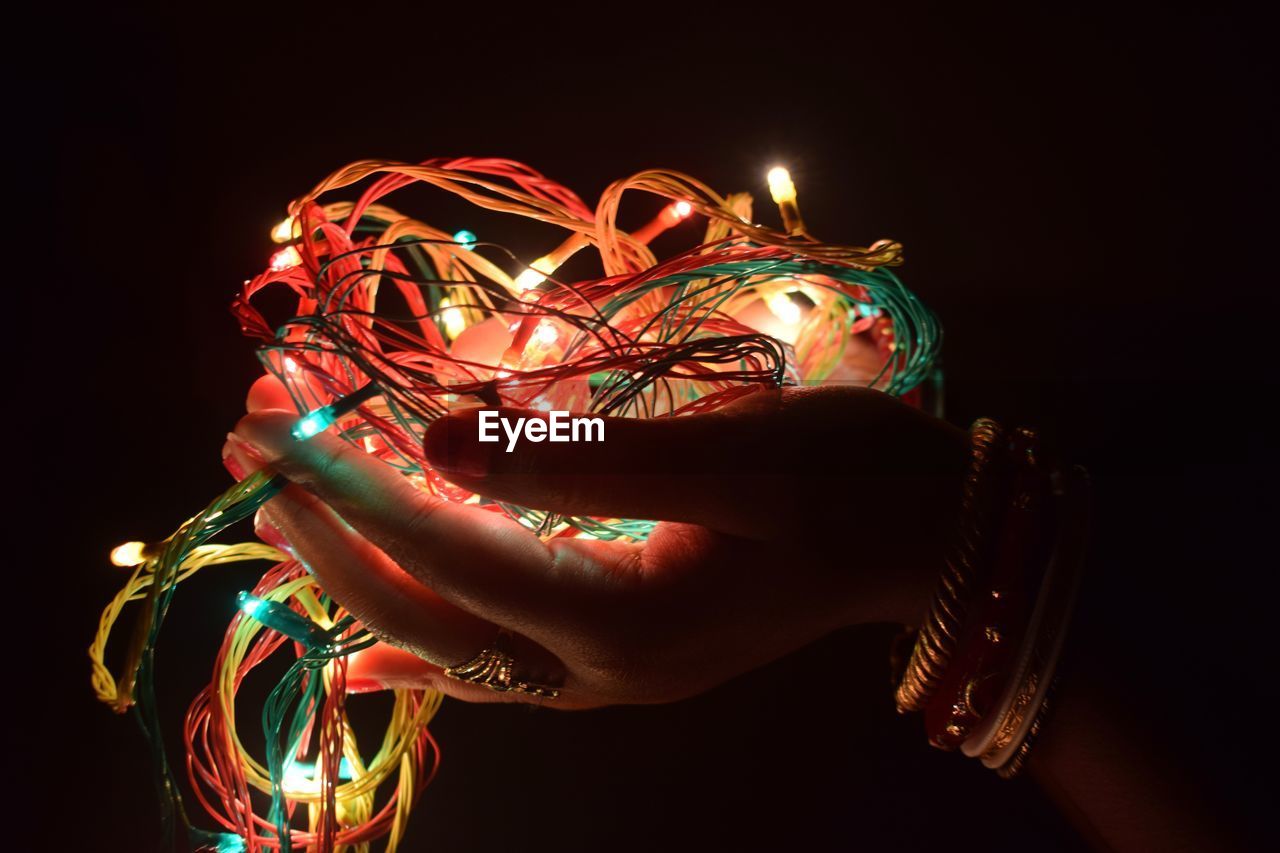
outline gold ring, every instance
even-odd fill
[[[488,648],[469,660],[453,666],[445,667],[443,671],[445,676],[460,681],[483,686],[495,692],[504,693],[508,692],[550,699],[558,698],[560,690],[550,687],[517,680],[512,676],[516,665],[512,656],[500,648]]]

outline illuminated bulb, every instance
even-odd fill
[[[241,592],[238,597],[238,605],[243,612],[250,617],[255,617],[265,604],[263,600],[247,593]]]
[[[325,406],[311,412],[295,422],[291,430],[293,437],[297,440],[305,440],[323,432],[336,421],[331,407]]]
[[[554,344],[558,338],[558,332],[554,325],[549,322],[544,321],[537,326],[534,333],[534,337],[541,343],[548,346]]]
[[[779,292],[768,298],[768,307],[777,318],[788,325],[797,325],[803,317],[801,307],[791,298],[789,293]]]
[[[772,199],[777,204],[791,203],[796,201],[796,189],[788,170],[780,165],[769,170],[767,174],[767,180]]]
[[[144,554],[145,548],[145,543],[137,541],[130,541],[117,546],[110,552],[110,560],[113,565],[120,567],[131,567],[144,562],[146,558]]]
[[[472,250],[476,247],[477,241],[477,237],[471,230],[463,229],[456,232],[453,236],[453,240],[467,250]]]
[[[681,219],[687,218],[692,213],[693,209],[692,205],[686,201],[677,201],[674,206],[674,213]]]
[[[298,363],[291,357],[286,356],[284,359],[284,363],[285,369],[289,372],[296,372],[298,369]]]
[[[514,283],[517,290],[521,292],[526,292],[535,288],[546,280],[546,276],[535,269],[529,269],[522,272],[515,278]]]
[[[273,271],[281,271],[302,265],[302,257],[294,246],[287,246],[271,256],[270,267]]]
[[[519,274],[514,281],[515,288],[521,292],[528,291],[536,287],[546,280],[546,276],[556,268],[556,262],[548,256],[543,256],[534,261],[529,268]]]
[[[440,305],[442,309],[441,318],[448,336],[452,339],[457,339],[466,327],[466,319],[462,309],[451,305],[450,300],[446,298],[441,300]]]
[[[278,223],[271,231],[270,236],[273,242],[280,243],[285,243],[292,239],[294,235],[294,226],[295,222],[294,218],[290,216]]]

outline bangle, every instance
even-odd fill
[[[1040,568],[1048,561],[1050,543],[1044,511],[1051,482],[1040,462],[1038,436],[1028,429],[1014,431],[1005,454],[1013,466],[1008,484],[1000,483],[998,498],[1004,508],[991,549],[991,572],[973,601],[953,661],[935,695],[925,708],[926,729],[931,745],[948,750],[960,747],[1000,698],[1027,627],[1026,617],[1040,582]]]
[[[971,459],[964,481],[956,540],[949,551],[927,616],[918,633],[908,662],[895,696],[898,710],[902,713],[923,709],[937,689],[954,653],[971,598],[971,588],[977,583],[991,515],[991,479],[989,475],[1003,431],[995,421],[983,418],[974,422],[970,429]]]
[[[1087,475],[1077,467],[1065,475],[1054,472],[1051,499],[1054,506],[1054,547],[1021,647],[996,709],[961,747],[964,754],[982,759],[983,764],[1006,778],[1016,775],[1022,767],[1036,735],[1042,726],[1049,706],[1047,700],[1056,683],[1055,674],[1078,591],[1088,524]]]

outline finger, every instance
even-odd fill
[[[434,690],[452,698],[473,703],[514,703],[539,704],[539,698],[512,692],[500,693],[481,686],[445,677],[442,668],[422,659],[411,653],[386,643],[379,643],[349,655],[346,680],[347,692],[359,694],[398,689],[421,690]]]
[[[481,409],[461,412],[436,421],[427,432],[424,446],[428,462],[453,482],[489,497],[564,514],[690,522],[741,535],[761,535],[778,513],[763,510],[760,495],[795,467],[777,418],[777,395],[761,394],[723,411],[677,417],[639,418],[601,418],[603,429],[592,434],[592,441],[510,440],[506,425],[497,430],[499,441],[480,441]],[[495,411],[514,430],[521,419],[549,421],[547,413],[503,408]],[[486,424],[492,437],[494,420]]]
[[[265,374],[252,384],[246,398],[246,410],[250,412],[269,409],[290,410],[294,408],[294,403],[290,394],[284,383],[275,376],[270,374]]]
[[[313,495],[290,485],[259,511],[274,533],[272,538],[283,537],[291,549],[322,585],[327,592],[370,630],[421,657],[444,667],[467,659],[494,640],[499,631],[498,626],[454,606],[404,572],[387,555],[367,541]],[[231,454],[247,472],[261,464],[232,443]]]
[[[557,548],[554,552],[516,522],[478,507],[448,502],[419,490],[395,470],[329,433],[299,443],[288,435],[295,416],[277,412],[257,412],[242,419],[233,435],[239,440],[248,440],[263,463],[316,495],[382,553],[449,602],[511,630],[544,642],[547,631],[559,622],[567,609],[576,609],[608,570],[608,552],[598,552],[590,561],[575,549]],[[300,541],[285,528],[283,533],[297,546]],[[301,500],[295,491],[289,501]]]

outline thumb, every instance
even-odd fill
[[[766,391],[751,395],[715,412],[675,417],[640,418],[600,417],[601,428],[574,430],[564,413],[556,413],[563,439],[552,440],[554,424],[549,413],[509,408],[474,409],[450,415],[433,423],[426,434],[424,449],[429,463],[450,481],[491,498],[570,515],[646,519],[695,523],[728,533],[757,537],[768,535],[786,513],[779,513],[778,494],[787,492],[793,465],[778,463],[778,454],[768,452],[771,444],[784,440],[779,393]],[[774,502],[762,512],[760,495],[768,489],[764,503]]]

